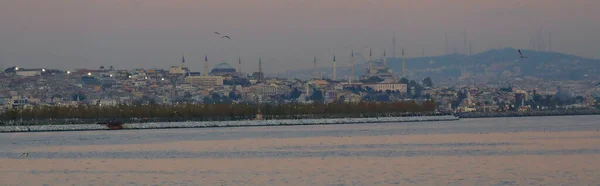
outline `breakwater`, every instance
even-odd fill
[[[285,119],[263,120],[248,120],[226,121],[200,121],[178,122],[159,122],[137,123],[127,123],[122,125],[123,129],[156,129],[179,128],[196,128],[219,127],[240,127],[263,126],[282,126],[305,125],[321,125],[344,124],[369,123],[400,122],[442,121],[447,121],[458,120],[458,117],[451,115],[442,115],[440,116],[419,116],[397,117],[384,117],[362,118],[339,118],[329,119],[325,118],[321,119]],[[97,130],[110,130],[106,125],[96,124],[65,124],[63,125],[43,125],[21,126],[0,126],[0,132],[35,132],[58,131],[74,131]]]
[[[461,118],[480,118],[503,117],[522,117],[545,116],[556,116],[579,115],[600,115],[600,109],[577,109],[575,110],[558,110],[536,111],[532,111],[520,112],[516,111],[506,112],[472,112],[456,113],[455,115]]]

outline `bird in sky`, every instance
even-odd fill
[[[228,36],[223,36],[220,38],[227,38],[231,40],[232,39]]]
[[[527,57],[523,55],[520,49],[518,49],[519,55],[520,53],[520,58],[527,58]]]
[[[215,34],[220,35],[222,35],[218,32],[214,32]]]

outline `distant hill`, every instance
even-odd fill
[[[405,58],[407,72],[409,79],[422,79],[426,77],[431,77],[434,79],[464,79],[491,80],[498,79],[532,77],[550,80],[567,80],[600,79],[600,60],[596,59],[591,59],[565,54],[553,52],[545,52],[529,50],[521,50],[527,58],[521,59],[516,49],[512,48],[490,50],[470,56],[457,54],[438,56],[411,58]],[[312,77],[313,69],[305,69],[303,70],[289,71],[279,76],[302,78],[300,79]],[[399,75],[401,71],[401,58],[388,58],[387,63],[390,68]],[[350,72],[350,68],[338,65],[338,78],[346,78]],[[356,64],[355,71],[357,76],[363,74],[368,65],[366,61],[361,64]],[[332,71],[332,67],[317,69],[327,78]]]

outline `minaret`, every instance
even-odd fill
[[[205,60],[204,67],[204,76],[208,76],[209,72],[209,66],[207,56],[206,54],[205,57],[204,62]]]
[[[404,54],[404,50],[402,47],[402,77],[406,77],[405,64]]]
[[[242,74],[241,58],[242,57],[238,57],[238,73],[241,74]]]
[[[262,82],[264,77],[262,66],[262,57],[259,57],[259,70],[258,68],[259,74],[258,81]]]
[[[372,59],[372,52],[370,48],[369,57],[369,73],[372,74],[373,74],[373,70]]]
[[[259,70],[258,68],[260,74],[261,72],[262,74],[262,59],[263,58],[259,57]]]
[[[182,68],[185,63],[185,58],[183,54],[182,55]]]
[[[318,79],[317,68],[316,56],[314,56],[314,57],[313,63],[314,61],[313,69],[314,67],[313,77],[314,79]]]
[[[386,66],[387,68],[386,57],[386,50],[384,50],[383,57],[383,62],[384,66]]]
[[[352,83],[353,77],[354,79],[355,71],[355,67],[354,63],[355,63],[354,53],[352,49],[351,54],[351,74],[349,78],[349,83]]]
[[[335,55],[334,53],[333,60],[333,75],[332,79],[333,81],[337,81],[336,66],[336,60]]]

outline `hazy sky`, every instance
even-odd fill
[[[97,68],[102,65],[120,68],[167,68],[171,65],[179,63],[182,54],[186,55],[186,61],[192,70],[201,71],[203,58],[206,53],[212,66],[221,61],[237,61],[237,57],[241,55],[244,71],[257,71],[257,56],[263,56],[264,69],[270,72],[312,67],[312,56],[317,56],[321,66],[331,66],[331,55],[335,53],[341,65],[347,61],[351,50],[364,53],[366,47],[372,47],[374,56],[380,56],[386,48],[388,56],[392,55],[392,32],[396,31],[398,56],[401,46],[405,48],[407,56],[421,56],[423,47],[426,55],[444,55],[444,32],[448,33],[450,46],[456,46],[459,53],[463,51],[463,32],[466,27],[474,52],[501,47],[532,48],[531,39],[536,30],[543,29],[547,41],[547,31],[551,29],[553,50],[592,58],[600,58],[600,11],[596,11],[600,4],[597,0],[383,0],[157,0],[0,0],[0,67],[20,66],[25,68],[39,67],[69,69],[80,68]],[[224,40],[215,35],[215,31],[230,35],[234,40]]]

